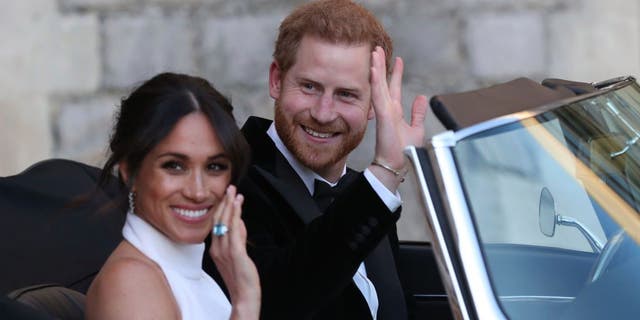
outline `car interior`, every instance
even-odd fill
[[[50,159],[35,164],[17,175],[0,178],[0,209],[5,216],[5,222],[0,225],[0,248],[5,258],[0,266],[0,272],[5,275],[0,283],[0,290],[5,293],[0,310],[18,312],[26,319],[34,319],[37,314],[43,318],[84,319],[84,298],[92,280],[106,259],[122,238],[121,231],[125,216],[121,213],[126,211],[126,205],[119,185],[113,181],[105,186],[97,187],[101,169],[66,159]],[[422,319],[428,316],[443,319],[451,319],[447,298],[438,273],[430,243],[408,241],[401,243],[397,258],[399,272],[407,293],[410,313],[413,319]]]

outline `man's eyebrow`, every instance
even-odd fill
[[[297,83],[298,82],[306,82],[311,83],[320,87],[324,88],[323,84],[317,81],[315,81],[307,77],[303,76],[300,76],[296,78]],[[360,94],[364,90],[361,88],[356,86],[354,87],[338,87],[335,89],[339,90],[351,92]]]
[[[297,82],[307,82],[319,85],[322,85],[317,81],[311,79],[311,78],[304,76],[298,76],[296,79]]]
[[[338,88],[338,90],[347,91],[353,93],[360,93],[362,90],[358,88],[352,88],[344,87],[342,88]]]

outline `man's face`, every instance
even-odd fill
[[[270,70],[270,96],[275,99],[275,126],[279,135],[287,147],[301,163],[333,182],[339,177],[348,155],[361,141],[364,135],[368,120],[373,118],[373,111],[370,104],[370,86],[369,77],[371,49],[369,45],[354,45],[332,44],[314,37],[305,36],[302,40],[297,52],[295,64],[283,75],[277,64],[273,63]]]

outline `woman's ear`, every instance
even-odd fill
[[[120,176],[125,184],[125,185],[129,186],[129,173],[128,168],[129,170],[127,163],[124,161],[120,161],[118,164],[118,171]],[[132,186],[131,186],[132,188],[134,187]]]

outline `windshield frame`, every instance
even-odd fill
[[[459,173],[453,150],[459,141],[469,137],[497,127],[503,126],[529,118],[565,105],[589,99],[634,84],[636,80],[632,77],[622,77],[594,84],[599,91],[561,100],[528,110],[515,113],[485,121],[457,131],[446,131],[432,137],[426,145],[427,165],[431,167],[435,176],[435,181],[430,182],[437,184],[450,231],[453,236],[452,243],[444,245],[455,251],[459,259],[460,266],[457,271],[465,273],[457,276],[457,281],[465,281],[468,291],[447,287],[448,295],[454,295],[459,302],[474,310],[477,317],[481,319],[505,319],[506,315],[500,306],[488,272],[476,227]],[[428,208],[427,217],[432,229],[442,228],[433,212],[433,205],[429,206],[432,195],[426,194],[424,199]],[[451,265],[451,259],[446,259],[442,256],[450,254],[445,251],[435,252],[442,261],[446,261],[443,266],[450,275],[456,273],[456,267]],[[405,151],[415,165],[424,166],[415,155],[415,148],[409,148]],[[428,182],[423,181],[425,188],[429,188]],[[462,293],[469,292],[468,296]]]
[[[518,112],[481,122],[471,126],[455,131],[447,131],[433,136],[431,140],[433,144],[442,145],[452,147],[460,141],[470,136],[475,135],[494,128],[506,125],[539,115],[540,114],[562,106],[590,99],[594,97],[608,93],[636,83],[635,77],[627,76],[603,81],[594,84],[595,87],[600,89],[595,92],[585,94],[573,97],[563,99],[528,110]]]

